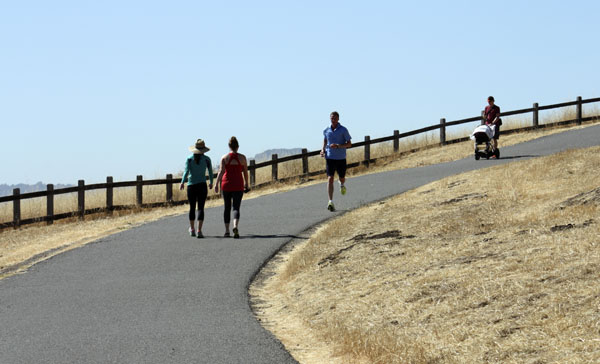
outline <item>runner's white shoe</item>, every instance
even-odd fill
[[[336,210],[335,209],[334,205],[332,201],[329,201],[327,208],[328,210],[332,212]]]

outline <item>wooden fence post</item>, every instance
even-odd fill
[[[578,96],[576,101],[577,101],[576,109],[576,113],[577,125],[581,125],[582,123],[582,97],[580,96]]]
[[[393,143],[393,148],[394,152],[398,152],[399,150],[399,130],[394,130],[393,134],[394,138]]]
[[[21,219],[20,196],[20,190],[19,188],[15,188],[14,190],[13,188],[13,198],[14,196],[13,205],[13,226],[16,230],[20,225]]]
[[[539,124],[539,104],[537,103],[533,103],[533,126],[534,128],[538,128]]]
[[[440,144],[442,145],[446,145],[446,128],[445,126],[446,120],[445,118],[441,118],[440,121]]]
[[[53,184],[47,184],[47,221],[47,225],[49,225],[53,224],[54,216],[54,188]]]
[[[309,174],[308,156],[308,152],[306,148],[303,148],[302,151],[302,172],[305,177],[308,178]]]
[[[253,187],[255,186],[256,182],[256,163],[254,159],[252,159],[251,158],[249,167],[250,181],[250,186]]]
[[[139,175],[136,178],[136,204],[137,208],[142,206],[143,198],[143,187],[142,183],[143,179],[143,176]]]
[[[272,181],[277,181],[278,179],[278,156],[277,154],[273,154],[272,157],[273,164],[272,165]]]
[[[79,219],[82,220],[84,219],[85,209],[85,184],[84,180],[79,180],[78,183],[78,211]]]
[[[167,174],[166,177],[167,182],[166,187],[166,203],[170,205],[173,201],[173,178],[172,174]],[[209,171],[209,173],[213,173],[213,171]]]
[[[113,202],[113,177],[111,176],[107,176],[106,180],[107,184],[106,191],[106,207],[108,214],[112,214],[113,212],[114,207]]]
[[[370,136],[365,136],[364,139],[365,143],[364,150],[364,163],[368,168],[370,161],[371,158],[370,153],[370,144],[371,146],[370,140]]]

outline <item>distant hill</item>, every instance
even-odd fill
[[[287,149],[283,148],[278,149],[270,149],[258,154],[254,155],[254,160],[258,163],[272,159],[272,155],[277,153],[278,157],[283,157],[302,153],[302,148],[289,148]]]
[[[44,191],[48,187],[42,182],[38,182],[32,185],[24,184],[9,185],[5,184],[0,184],[0,196],[13,195],[13,188],[19,188],[21,193],[21,194],[31,192]],[[281,148],[277,149],[270,149],[255,155],[253,159],[258,163],[271,160],[273,154],[277,154],[279,157],[283,157],[302,153],[302,148]],[[73,185],[69,185],[55,184],[54,187],[56,189],[75,186]],[[219,166],[213,164],[215,173],[218,171]],[[181,171],[178,175],[179,177],[184,173]]]
[[[12,195],[15,188],[19,188],[21,194],[25,193],[41,191],[45,191],[47,189],[47,185],[41,182],[36,182],[38,183],[32,185],[26,184],[15,184],[17,185],[0,184],[0,196],[5,196]],[[73,185],[55,184],[54,187],[56,189],[70,187],[75,186]]]

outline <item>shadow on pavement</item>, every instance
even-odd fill
[[[501,156],[500,159],[515,159],[528,158],[532,158],[541,157],[538,155],[522,155],[518,156]]]
[[[240,239],[263,239],[282,238],[299,239],[306,240],[309,238],[305,237],[301,237],[296,235],[284,234],[276,234],[260,235],[253,234],[249,235],[240,235]]]

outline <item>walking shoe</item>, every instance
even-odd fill
[[[204,238],[204,237],[201,231],[198,231],[196,236],[198,239],[203,238]]]
[[[238,239],[239,237],[239,232],[237,228],[233,228],[233,237],[234,239]]]
[[[230,237],[231,236],[229,232],[225,232],[224,237]]]
[[[194,229],[190,228],[189,229],[189,233],[191,237],[195,237],[196,235]]]
[[[347,191],[345,185],[341,185],[340,189],[341,195],[345,195]]]
[[[331,200],[328,204],[327,209],[332,212],[336,210],[335,209],[334,205],[332,201]]]

